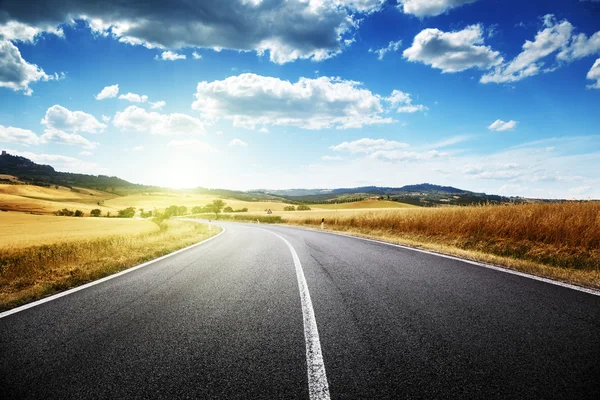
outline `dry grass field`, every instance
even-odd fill
[[[158,225],[150,221],[146,220],[107,218],[84,218],[62,217],[47,215],[36,215],[14,212],[0,212],[0,249],[5,248],[26,247],[34,245],[45,245],[70,241],[95,239],[115,235],[132,235],[155,232],[159,230]]]
[[[356,209],[386,209],[409,208],[419,208],[416,206],[392,201],[382,200],[364,200],[362,201],[338,204],[314,204],[308,205],[313,209],[341,210]]]
[[[112,209],[104,206],[98,206],[97,203],[115,197],[115,195],[104,192],[87,189],[75,189],[75,191],[65,187],[59,186],[59,188],[51,187],[43,187],[32,185],[20,185],[0,184],[0,210],[16,211],[23,212],[32,212],[42,214],[51,214],[56,211],[64,208],[75,209],[79,209],[87,213],[96,208],[102,209],[103,213]]]
[[[159,228],[148,233],[126,234],[115,234],[103,237],[93,236],[86,240],[76,240],[44,245],[34,244],[27,246],[20,244],[0,247],[0,310],[9,308],[112,274],[124,269],[161,256],[205,239],[218,233],[219,228],[214,227],[211,231],[206,225],[182,221],[175,220],[162,222]],[[82,221],[81,217],[73,220]],[[47,217],[59,219],[59,217]]]

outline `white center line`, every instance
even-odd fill
[[[329,388],[323,359],[318,331],[314,312],[310,295],[300,260],[293,246],[283,237],[271,231],[267,231],[280,238],[288,247],[292,255],[294,263],[300,293],[303,316],[308,378],[309,394],[311,400],[330,400]]]

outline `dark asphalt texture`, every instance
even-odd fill
[[[441,399],[446,398],[503,399],[600,399],[600,297],[455,260],[362,240],[287,227],[222,223],[227,231],[216,239],[154,264],[50,302],[0,319],[0,397],[4,399],[160,398],[219,399],[309,399],[301,304],[292,256],[284,242],[266,230],[278,233],[293,245],[301,261],[312,300],[332,399]]]

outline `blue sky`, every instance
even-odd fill
[[[10,0],[0,5],[0,147],[64,171],[116,175],[133,182],[175,187],[220,187],[236,189],[316,187],[392,186],[428,182],[505,195],[554,198],[600,198],[600,2],[592,0],[532,1],[490,0],[211,0],[198,3],[149,1],[143,6],[121,2],[98,8],[93,1],[39,0],[35,8]]]

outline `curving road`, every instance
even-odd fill
[[[319,399],[483,398],[488,399],[600,398],[600,296],[450,259],[369,241],[287,227],[222,223],[226,231],[212,240],[129,273],[0,319],[0,386],[3,398],[76,399],[86,398]],[[301,296],[303,278],[306,291]]]

